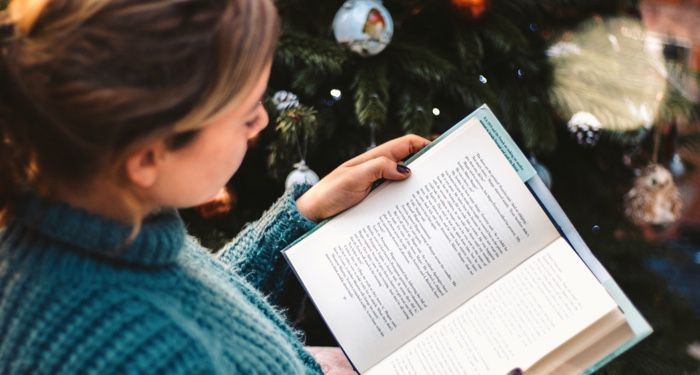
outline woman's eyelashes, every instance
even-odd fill
[[[257,115],[255,117],[250,120],[246,121],[245,124],[248,127],[252,127],[256,125],[260,119],[260,117],[261,116]]]
[[[257,105],[255,109],[256,115],[252,119],[245,122],[245,124],[247,127],[251,127],[257,124],[260,119],[259,110],[259,109],[262,104],[262,100],[260,100]]]

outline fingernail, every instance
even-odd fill
[[[410,173],[410,169],[406,166],[405,165],[397,164],[396,168],[398,172],[403,173],[401,174],[406,174]]]
[[[521,369],[520,368],[516,368],[512,370],[506,375],[522,375],[523,373]]]

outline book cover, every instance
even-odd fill
[[[589,250],[527,160],[487,106],[482,106],[410,159],[414,174],[406,182],[381,184],[359,205],[322,223],[283,252],[353,365],[361,372],[432,373],[462,372],[491,373],[514,367],[531,368],[536,371],[566,370],[592,372],[652,332],[651,328]],[[474,341],[489,341],[490,348],[467,360],[463,352],[474,352]],[[481,327],[473,322],[495,316],[501,320],[488,322],[489,332],[472,333]],[[530,321],[504,311],[503,306],[524,310]],[[599,342],[602,354],[586,349]],[[442,347],[441,351],[425,356],[426,350]],[[528,283],[533,284],[513,295],[512,291]],[[511,324],[510,333],[498,328]],[[551,284],[546,290],[535,286]]]

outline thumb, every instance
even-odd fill
[[[398,164],[394,161],[387,157],[381,156],[369,160],[361,164],[356,166],[364,181],[371,183],[379,179],[396,180],[404,180],[410,176],[410,169],[402,164]]]

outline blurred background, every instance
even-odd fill
[[[284,25],[266,100],[272,124],[253,142],[242,168],[214,202],[181,212],[192,232],[214,249],[235,235],[245,223],[256,219],[290,184],[316,181],[343,161],[386,140],[410,132],[433,139],[483,103],[488,104],[532,162],[588,244],[656,331],[648,338],[599,372],[607,374],[700,374],[700,78],[700,0],[692,0],[366,0],[278,0],[278,6]],[[309,345],[335,345],[332,337],[292,275],[287,293],[281,303],[294,324],[306,333]]]

